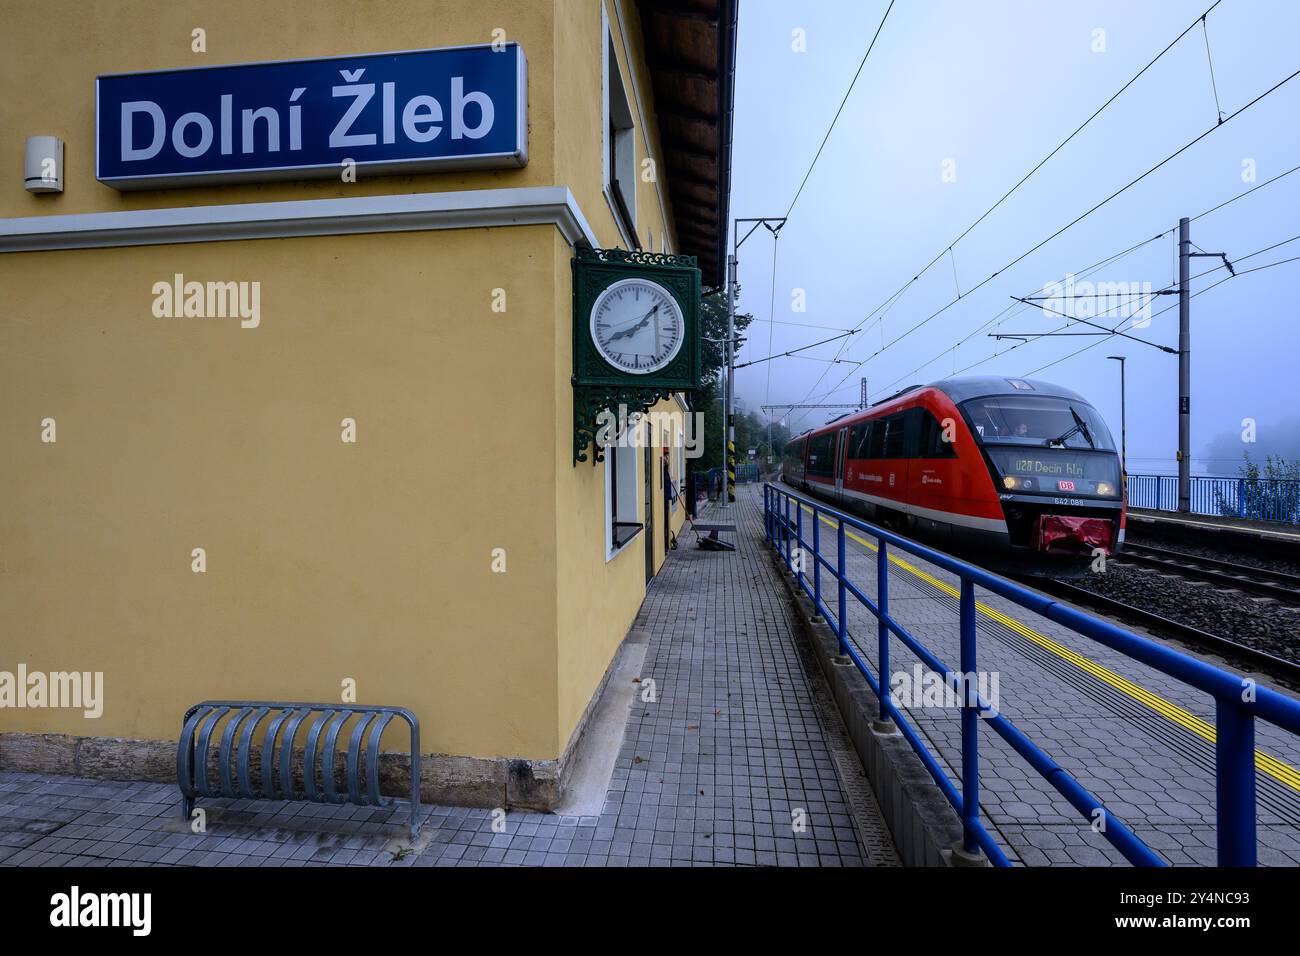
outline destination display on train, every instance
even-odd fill
[[[1061,449],[1044,449],[1040,452],[1026,448],[986,446],[987,451],[1003,480],[1004,490],[1028,492],[1073,493],[1108,496],[1114,495],[1118,487],[1119,471],[1117,456],[1105,453],[1079,452]]]
[[[518,44],[503,44],[99,76],[96,82],[96,179],[120,190],[207,183],[344,176],[348,173],[391,174],[467,168],[516,167],[527,165],[526,60]]]

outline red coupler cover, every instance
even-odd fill
[[[1090,553],[1096,548],[1101,548],[1105,553],[1110,554],[1113,531],[1112,521],[1102,518],[1067,516],[1044,514],[1037,519],[1034,528],[1035,549],[1042,551],[1078,551]]]

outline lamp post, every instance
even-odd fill
[[[1123,480],[1126,485],[1127,479],[1126,450],[1126,407],[1125,384],[1125,368],[1126,356],[1106,356],[1110,360],[1115,360],[1120,363],[1121,379],[1121,464]]]

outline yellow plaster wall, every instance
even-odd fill
[[[553,424],[528,410],[553,403],[554,370],[536,358],[553,350],[555,228],[531,228],[313,238],[0,255],[0,288],[23,290],[0,313],[0,502],[0,619],[4,669],[104,671],[108,705],[99,721],[68,711],[0,710],[0,729],[167,739],[175,735],[184,707],[208,697],[338,700],[343,678],[356,679],[359,701],[410,706],[422,717],[425,749],[478,756],[556,756],[555,527],[544,490],[552,483]],[[190,278],[261,281],[261,325],[244,330],[233,319],[154,318],[152,286],[179,271]],[[492,276],[483,262],[510,263],[508,313],[490,312]],[[506,548],[507,574],[491,573],[491,548]],[[191,571],[191,550],[206,548],[207,573]],[[57,443],[39,441],[44,418],[57,422]],[[357,443],[341,441],[343,418],[357,421]]]

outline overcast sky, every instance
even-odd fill
[[[1118,355],[1127,355],[1129,472],[1171,472],[1177,443],[1177,357],[1136,342],[1074,336],[995,342],[985,332],[1038,333],[1060,328],[1067,320],[1024,306],[952,349],[1021,296],[1043,295],[1043,287],[1169,229],[1176,230],[1088,277],[1160,290],[1176,280],[1175,241],[1179,216],[1194,216],[1300,163],[1300,76],[1223,125],[1132,188],[973,293],[972,288],[1216,123],[1216,109],[1204,36],[1199,25],[901,296],[880,321],[869,319],[857,335],[800,354],[859,361],[888,346],[860,368],[789,357],[739,370],[737,392],[754,410],[766,402],[857,401],[859,377],[866,376],[872,401],[913,382],[934,381],[986,359],[965,373],[1039,377],[1076,389],[1098,407],[1119,439]],[[1068,0],[898,0],[778,243],[773,293],[773,239],[760,229],[740,248],[741,309],[763,320],[852,329],[925,266],[1203,12],[1214,0],[1072,2]],[[785,215],[889,0],[741,0],[731,212],[737,217]],[[1258,421],[1260,452],[1283,430],[1300,428],[1293,406],[1300,384],[1296,262],[1232,280],[1192,300],[1193,451],[1226,456],[1247,417]],[[1223,0],[1206,19],[1220,109],[1229,115],[1300,68],[1300,5],[1290,0]],[[1191,224],[1193,243],[1235,259],[1300,234],[1299,171]],[[836,332],[756,320],[739,362],[799,347]],[[1165,345],[1177,346],[1177,307],[1131,333]],[[1239,270],[1300,255],[1298,240],[1240,263]],[[1197,471],[1235,474],[1236,460],[1197,460]],[[888,344],[958,295],[962,300],[895,344]],[[827,412],[792,414],[797,429],[826,420]],[[1221,268],[1192,283],[1194,292],[1227,275]],[[1214,269],[1216,260],[1196,259],[1192,275]],[[1096,346],[1040,371],[1035,370],[1093,342]],[[1152,302],[1153,314],[1178,301],[1163,295]],[[1243,181],[1244,162],[1253,161],[1255,182]],[[797,290],[804,290],[807,311],[797,312]],[[1118,324],[1116,313],[1088,320]]]

